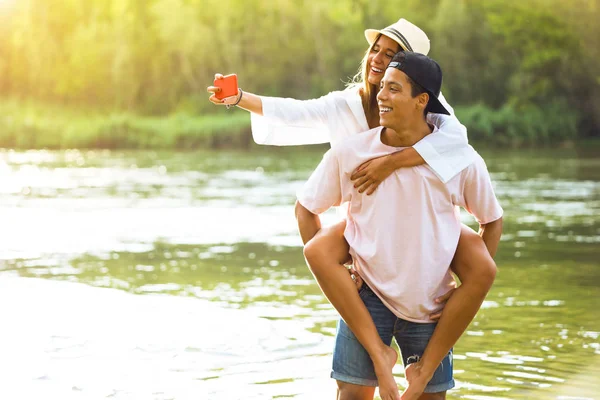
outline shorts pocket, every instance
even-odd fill
[[[358,291],[359,295],[361,298],[361,299],[365,300],[365,299],[375,295],[371,288],[363,281],[362,285]]]

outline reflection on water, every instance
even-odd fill
[[[328,378],[336,314],[327,303],[304,264],[292,211],[295,191],[321,158],[322,149],[270,149],[261,153],[221,152],[216,153],[13,152],[0,153],[0,209],[4,222],[0,231],[0,302],[0,319],[7,328],[0,337],[0,374],[10,378],[0,391],[0,398],[234,399],[323,398],[333,392],[333,382]],[[505,211],[505,232],[497,259],[500,271],[495,285],[474,323],[455,348],[457,389],[448,397],[470,399],[595,398],[600,389],[600,322],[600,271],[599,258],[600,162],[590,150],[483,152]],[[394,369],[402,384],[402,367]]]

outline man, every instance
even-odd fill
[[[435,61],[419,53],[397,53],[386,70],[378,97],[381,127],[350,138],[328,152],[299,194],[296,212],[302,238],[305,244],[320,230],[319,214],[334,206],[348,202],[348,220],[345,235],[355,267],[365,282],[360,290],[360,295],[371,315],[383,342],[389,345],[394,336],[401,350],[404,364],[418,363],[435,328],[429,315],[440,310],[434,299],[447,292],[453,281],[449,266],[456,249],[460,232],[460,222],[455,206],[462,206],[475,216],[480,225],[483,238],[491,254],[495,253],[501,234],[503,212],[494,194],[484,160],[475,152],[472,164],[444,185],[426,165],[399,169],[381,183],[377,191],[369,196],[357,193],[350,178],[354,169],[365,161],[401,150],[413,145],[436,129],[426,123],[426,112],[449,113],[438,100],[442,78],[441,70]],[[372,399],[377,381],[370,357],[342,319],[339,323],[334,352],[332,377],[337,380],[339,399]],[[416,393],[426,392],[418,399],[444,399],[446,391],[454,386],[452,374],[452,354],[451,350],[444,360]],[[410,382],[418,372],[409,368],[407,378]]]

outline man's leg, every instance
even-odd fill
[[[394,329],[394,336],[401,351],[403,363],[405,367],[406,375],[408,381],[410,376],[411,366],[420,362],[435,331],[437,331],[435,322],[431,324],[425,323],[416,323],[400,319],[397,319]],[[454,387],[455,383],[453,377],[453,354],[451,349],[445,356],[432,375],[430,379],[423,388],[423,392],[415,395],[415,400],[430,400],[445,399],[446,391]]]
[[[338,382],[338,397],[342,399],[367,399],[371,400],[378,382],[373,363],[368,353],[358,340],[356,336],[342,318],[338,323],[333,354],[333,359],[331,377]],[[391,344],[393,330],[396,317],[371,290],[367,285],[363,284],[359,293],[359,299],[369,314],[376,327],[376,333],[386,345]],[[396,394],[399,391],[396,385]]]
[[[481,237],[469,227],[462,225],[461,235],[452,265],[452,269],[461,280],[461,284],[452,295],[446,304],[441,317],[425,351],[420,361],[409,367],[406,372],[409,386],[402,396],[402,400],[416,400],[429,380],[443,359],[466,329],[475,316],[492,285],[496,275],[496,265],[489,253]]]
[[[338,393],[337,400],[372,400],[374,396],[375,387],[371,387],[351,384],[339,381],[336,381],[338,386]]]
[[[375,389],[376,388],[350,384],[338,381],[337,380],[338,387],[336,400],[373,400]],[[420,396],[418,400],[446,400],[446,392],[441,392],[439,393],[425,393]]]
[[[399,391],[391,370],[397,361],[397,352],[382,341],[369,312],[358,294],[355,284],[348,273],[344,263],[349,260],[349,247],[343,235],[345,227],[345,221],[331,227],[321,229],[314,238],[307,243],[304,249],[304,254],[308,264],[324,294],[339,313],[369,355],[374,367],[382,400],[399,400]]]
[[[420,400],[445,400],[446,398],[446,392],[444,391],[445,392],[433,393],[424,393],[417,399]]]

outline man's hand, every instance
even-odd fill
[[[348,271],[354,282],[358,291],[359,291],[363,284],[363,280],[354,268],[349,268]]]
[[[451,283],[451,288],[448,292],[434,300],[436,304],[445,304],[450,298],[456,290],[456,282]],[[430,319],[436,321],[440,319],[443,311],[443,309],[438,312],[434,313],[430,315]]]
[[[351,180],[355,181],[354,186],[361,193],[366,192],[367,195],[371,195],[383,180],[387,178],[395,169],[390,160],[390,156],[389,155],[369,160],[359,166],[353,173],[351,177]]]

